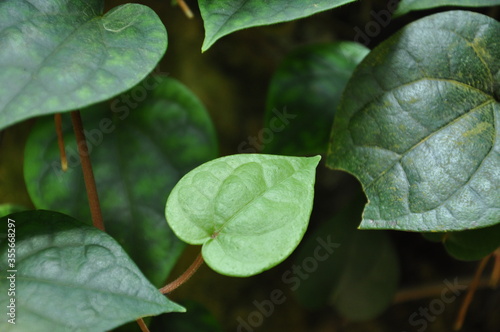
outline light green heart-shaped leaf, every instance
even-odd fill
[[[184,176],[171,192],[166,205],[166,215],[168,223],[177,236],[184,241],[191,244],[203,245],[202,254],[208,265],[219,273],[232,276],[248,276],[256,274],[275,266],[289,256],[302,238],[307,227],[312,207],[314,192],[315,170],[321,156],[307,158],[252,154],[242,154],[224,157],[205,163]]]
[[[500,5],[500,0],[401,0],[396,11],[394,12],[394,16],[400,16],[405,14],[411,11],[428,9],[447,6],[473,7],[492,6],[496,5]]]
[[[78,109],[109,98],[131,88],[143,79],[154,67],[162,57],[167,47],[167,36],[165,28],[158,16],[150,8],[137,4],[127,4],[114,8],[102,16],[104,0],[50,0],[44,1],[22,0],[7,0],[0,2],[0,92],[0,129],[25,119],[45,114]]]
[[[294,20],[300,18],[306,17],[319,12],[338,7],[356,0],[289,0],[285,1],[279,0],[271,0],[267,1],[257,0],[199,0],[199,5],[205,28],[205,38],[202,48],[202,53],[212,46],[218,39],[235,31],[251,27],[266,25]]]
[[[451,11],[426,17],[407,26],[372,51],[356,69],[344,92],[339,110],[336,114],[327,164],[331,167],[348,171],[357,177],[362,184],[369,201],[365,208],[361,228],[393,229],[423,231],[463,230],[494,225],[500,220],[500,82],[500,23],[486,16],[471,12]]]
[[[183,85],[171,78],[150,77],[147,81],[111,102],[111,109],[103,106],[85,110],[82,114],[106,229],[124,248],[153,284],[160,286],[186,244],[177,239],[165,222],[164,205],[170,191],[182,176],[195,167],[217,156],[217,145],[213,126],[206,110],[197,98]],[[69,168],[65,173],[61,169],[53,118],[40,119],[29,137],[25,152],[25,177],[29,193],[36,207],[61,211],[87,222],[91,221],[81,167],[70,119],[63,115],[65,142]],[[158,85],[154,90],[146,91],[150,87]],[[146,93],[148,97],[140,103]]]
[[[354,69],[369,51],[365,46],[351,42],[339,42],[333,43],[307,46],[299,49],[286,57],[272,78],[267,99],[265,122],[266,139],[263,143],[263,152],[287,155],[308,155],[325,153],[327,146],[334,114],[338,106],[341,94]]]
[[[170,301],[151,284],[113,238],[93,227],[85,225],[68,216],[56,212],[39,210],[16,213],[0,219],[0,230],[15,229],[15,242],[0,239],[0,268],[14,278],[9,279],[9,284],[2,279],[0,305],[5,309],[15,299],[15,325],[8,322],[5,314],[0,323],[0,330],[18,332],[108,331],[126,322],[133,321],[138,318],[168,312],[184,312],[184,308]],[[8,261],[13,252],[14,248],[15,257],[13,261]],[[11,288],[15,294],[8,295],[7,288]],[[13,279],[15,287],[10,287]],[[15,243],[15,248],[10,245]]]

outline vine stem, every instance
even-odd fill
[[[185,14],[189,19],[193,18],[194,16],[191,10],[187,4],[186,4],[184,0],[177,0],[177,2],[179,6]]]
[[[471,302],[480,282],[481,276],[488,261],[492,256],[491,254],[481,260],[477,268],[473,279],[468,289],[457,316],[453,329],[457,331],[461,329],[463,325],[467,311]]]
[[[140,328],[142,332],[150,332],[149,328],[147,326],[142,318],[138,318],[136,321]]]
[[[62,118],[61,113],[56,113],[54,116],[55,125],[58,142],[58,144],[60,155],[61,165],[62,171],[66,172],[68,168],[68,164],[65,150],[65,146],[63,137],[62,126]]]
[[[77,147],[81,162],[84,179],[93,225],[100,230],[105,231],[97,190],[88,148],[84,132],[80,111],[71,111],[72,122],[77,142]]]
[[[500,279],[500,248],[499,248],[493,253],[494,263],[493,268],[491,276],[490,284],[494,289],[498,286]]]
[[[393,304],[405,303],[406,302],[418,300],[440,296],[443,289],[443,285],[441,281],[441,283],[436,283],[426,284],[419,286],[402,289],[398,291],[393,299]],[[478,282],[478,287],[484,288],[489,286],[490,280],[487,278],[483,278]],[[467,278],[460,278],[461,284],[465,284],[469,285],[473,280],[473,278],[469,277]],[[456,287],[450,287],[450,291],[460,291],[460,288]]]
[[[183,274],[176,279],[160,289],[161,294],[166,294],[171,292],[176,289],[190,279],[202,264],[203,264],[204,260],[201,253],[196,257],[195,261],[194,261],[188,268]]]

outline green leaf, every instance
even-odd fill
[[[479,260],[488,255],[500,247],[500,223],[491,227],[473,230],[447,233],[443,241],[445,248],[450,255],[457,259],[466,261]]]
[[[375,318],[391,305],[394,296],[397,290],[399,277],[399,270],[398,257],[387,233],[380,231],[369,231],[357,230],[351,240],[349,251],[345,257],[347,262],[342,269],[340,278],[333,291],[330,301],[342,315],[352,320],[359,321]]]
[[[472,7],[492,6],[496,5],[500,5],[500,0],[401,0],[396,11],[395,10],[394,16],[400,16],[405,14],[411,11],[429,9],[439,7],[449,6]]]
[[[56,212],[39,210],[20,212],[1,219],[1,229],[7,231],[7,220],[13,226],[9,229],[15,229],[15,242],[0,240],[0,267],[2,271],[13,270],[17,272],[8,272],[8,276],[14,276],[9,283],[2,281],[0,302],[1,308],[5,308],[15,299],[15,325],[8,322],[5,315],[0,322],[0,331],[35,331],[39,332],[70,331],[105,331],[143,316],[155,315],[166,312],[183,312],[184,308],[170,301],[150,283],[114,239],[93,227],[85,225],[68,216]],[[7,255],[12,253],[15,248],[15,268],[8,266]],[[6,297],[7,286],[16,293]],[[15,288],[11,283],[15,278]]]
[[[361,45],[351,42],[339,42],[326,44],[309,46],[301,48],[287,56],[272,78],[268,94],[265,121],[265,131],[263,152],[287,155],[308,155],[325,153],[329,137],[334,114],[336,110],[343,90],[354,69],[370,50]],[[289,113],[289,117],[284,117],[281,113]]]
[[[257,0],[199,0],[199,5],[205,28],[205,38],[202,48],[202,53],[208,49],[220,38],[233,32],[247,28],[289,21],[309,16],[313,14],[337,7],[356,0],[290,0],[286,1],[278,0],[271,0],[267,1]]]
[[[304,242],[295,261],[296,265],[305,268],[317,267],[296,285],[295,293],[300,303],[306,307],[316,309],[330,302],[342,315],[351,320],[365,320],[374,318],[389,306],[397,289],[399,276],[399,264],[395,249],[386,233],[382,231],[368,231],[356,229],[361,212],[362,204],[355,203],[349,205],[331,220],[317,228]],[[322,243],[336,244],[338,247],[328,256],[323,248]],[[312,260],[316,261],[316,265],[310,264]]]
[[[164,205],[170,191],[183,175],[200,164],[217,156],[217,147],[213,125],[204,107],[191,92],[177,81],[166,77],[154,90],[147,91],[159,77],[153,77],[133,89],[129,94],[123,95],[111,102],[111,110],[100,108],[89,109],[82,113],[104,218],[106,229],[125,249],[153,284],[160,286],[185,246],[172,232],[165,222]],[[43,119],[38,122],[28,140],[25,153],[25,177],[30,195],[36,207],[61,211],[87,222],[91,220],[81,168],[70,119],[64,116],[65,143],[69,166],[68,172],[61,172],[57,142],[52,118]],[[137,103],[144,98],[144,94],[148,94],[147,98],[139,107]]]
[[[114,8],[102,16],[104,0],[49,0],[41,2],[30,0],[7,0],[0,2],[0,38],[2,46],[0,50],[0,83],[3,87],[0,91],[0,129],[25,119],[45,114],[78,109],[109,98],[131,88],[143,79],[154,67],[162,57],[167,47],[167,36],[165,28],[157,15],[150,8],[137,4],[127,4]]]
[[[500,223],[493,226],[479,229],[453,232],[435,232],[421,233],[428,241],[444,243],[443,244],[446,250],[451,256],[457,259],[467,261],[479,260],[490,254],[500,246]]]
[[[232,276],[250,276],[271,268],[285,259],[297,246],[307,227],[312,207],[314,193],[315,169],[320,160],[320,156],[306,158],[251,154],[242,154],[219,158],[202,165],[185,175],[173,189],[166,204],[166,215],[168,223],[179,238],[190,244],[203,245],[202,254],[207,264],[216,271],[222,274]]]
[[[461,230],[495,225],[500,219],[500,108],[498,98],[500,75],[500,23],[486,16],[472,12],[452,11],[426,17],[407,26],[372,51],[356,69],[344,92],[339,110],[336,115],[327,164],[331,167],[348,171],[357,177],[362,184],[369,201],[364,211],[361,228],[393,229],[419,231]]]
[[[446,232],[423,232],[422,235],[425,239],[432,242],[439,243],[443,241],[443,237],[445,236]]]
[[[12,213],[21,211],[26,210],[26,208],[22,206],[13,204],[0,204],[0,217],[2,217]]]

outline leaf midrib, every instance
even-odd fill
[[[40,63],[35,70],[31,72],[30,79],[26,81],[26,82],[11,99],[7,102],[3,108],[3,110],[7,110],[9,106],[14,102],[25,89],[29,85],[33,82],[33,77],[37,76],[42,68],[44,68],[44,64],[56,53],[63,47],[63,45],[79,31],[81,27],[93,21],[97,16],[89,19],[81,24],[74,26],[73,31],[69,34],[61,41],[58,44]]]
[[[303,169],[301,168],[300,167],[297,171],[294,167],[294,172],[289,176],[286,177],[280,181],[276,183],[271,187],[267,187],[257,195],[252,198],[248,203],[244,205],[239,209],[225,222],[221,225],[218,229],[214,230],[209,238],[209,240],[213,240],[217,239],[217,238],[223,230],[224,227],[229,223],[237,216],[241,213],[240,212],[249,206],[256,200],[259,198],[263,197],[265,193],[271,190],[279,185],[284,182],[293,177],[299,172]],[[260,164],[258,165],[262,168]]]
[[[491,97],[491,98],[479,105],[475,107],[470,110],[465,112],[443,126],[437,129],[422,139],[402,153],[396,153],[400,156],[393,163],[384,170],[367,185],[365,187],[365,191],[369,188],[382,177],[397,164],[401,161],[401,159],[405,156],[411,151],[438,133],[451,125],[455,123],[464,117],[469,115],[474,112],[481,109],[487,105],[492,104],[496,102],[494,98],[490,95],[481,90],[474,88],[475,90],[487,95]],[[409,85],[420,81],[427,80],[446,81],[464,85],[469,86],[465,84],[451,80],[429,79],[421,79],[404,85]],[[373,146],[365,146],[371,148]],[[357,147],[364,147],[362,145]]]

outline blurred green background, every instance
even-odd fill
[[[356,27],[364,29],[366,23],[374,19],[370,13],[386,9],[387,1],[361,1],[296,21],[240,31],[223,38],[205,53],[200,53],[204,35],[203,24],[195,1],[187,1],[196,16],[192,19],[187,19],[180,9],[167,0],[138,1],[153,8],[161,18],[168,31],[169,43],[166,55],[159,65],[157,71],[179,80],[198,96],[209,111],[217,131],[220,155],[237,154],[239,144],[256,135],[263,127],[267,91],[271,77],[285,56],[301,46],[342,40],[353,41],[356,37]],[[444,279],[453,280],[457,277],[461,280],[471,279],[478,262],[460,262],[449,257],[440,244],[427,241],[419,233],[389,232],[395,245],[400,265],[399,291],[412,290],[414,299],[395,303],[377,318],[363,322],[351,322],[329,306],[314,309],[305,309],[299,304],[289,285],[283,284],[282,277],[295,263],[295,254],[276,267],[258,276],[247,278],[232,278],[220,275],[203,266],[191,280],[169,296],[174,301],[189,303],[190,314],[165,315],[156,319],[152,327],[152,331],[237,331],[240,317],[245,321],[256,308],[253,302],[269,299],[271,291],[281,289],[287,300],[276,306],[272,315],[266,317],[256,331],[322,332],[333,331],[418,331],[409,322],[409,317],[420,308],[427,308],[432,300],[440,297]],[[27,136],[36,120],[29,120],[0,132],[0,204],[7,203],[33,208],[23,178],[23,151]],[[306,238],[321,225],[329,221],[345,207],[360,199],[362,192],[359,184],[351,175],[327,169],[320,163],[314,209]],[[500,331],[500,291],[482,287],[477,293],[469,311],[463,331],[486,332]],[[446,306],[444,312],[429,323],[425,331],[450,331],[464,294]],[[430,11],[416,12],[390,22],[377,36],[371,39],[368,47],[372,48],[406,24],[440,9]],[[199,253],[199,247],[188,247],[175,267],[169,279],[179,276]],[[499,7],[473,10],[500,19]],[[126,1],[106,1],[107,10]],[[428,284],[432,286],[430,295],[423,294]]]

